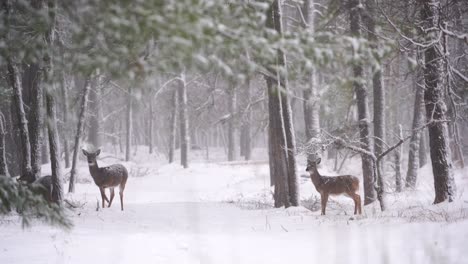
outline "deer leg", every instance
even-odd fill
[[[110,199],[108,207],[111,207],[112,202],[114,198],[115,192],[114,193],[114,188],[110,188]]]
[[[328,194],[322,193],[321,196],[321,203],[322,211],[321,215],[325,215],[327,202],[328,200]]]
[[[104,202],[106,201],[109,202],[108,198],[106,197],[105,190],[103,187],[98,188],[100,189],[101,196],[102,200],[102,208],[106,207],[105,206]]]
[[[125,183],[121,183],[119,187],[119,192],[120,200],[121,208],[122,212],[124,210],[123,207],[123,194],[125,187]]]

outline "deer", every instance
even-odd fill
[[[124,210],[123,203],[123,194],[126,184],[128,178],[128,174],[127,170],[123,165],[119,164],[115,164],[105,167],[99,167],[96,158],[101,153],[100,149],[94,152],[89,152],[83,149],[82,148],[83,153],[87,158],[90,173],[92,178],[94,182],[99,188],[101,194],[102,202],[102,208],[105,208],[105,202],[107,202],[109,207],[111,207],[114,196],[114,188],[118,186],[119,188],[119,192],[121,208],[122,212]],[[106,187],[110,189],[110,200],[106,197],[105,191]]]
[[[310,177],[316,189],[321,195],[321,215],[325,215],[327,202],[329,195],[340,195],[342,194],[349,197],[353,200],[355,205],[354,214],[362,214],[361,202],[361,198],[358,193],[359,189],[359,179],[355,176],[350,175],[336,176],[321,176],[317,169],[317,165],[321,163],[321,158],[319,158],[314,161],[309,159],[307,164],[306,171],[310,173]]]

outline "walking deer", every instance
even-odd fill
[[[357,177],[349,175],[337,176],[333,177],[320,175],[317,169],[317,165],[322,161],[319,157],[316,161],[308,160],[306,171],[310,173],[311,179],[316,189],[321,195],[321,214],[325,216],[326,207],[329,195],[339,195],[343,194],[353,199],[355,205],[354,214],[362,214],[361,202],[361,198],[358,193],[359,187],[359,180]]]
[[[123,165],[119,164],[115,164],[105,167],[99,168],[96,159],[100,153],[100,149],[93,153],[88,152],[83,149],[83,154],[87,157],[89,168],[90,173],[95,183],[99,188],[101,194],[102,202],[102,207],[105,208],[105,201],[108,202],[108,207],[110,207],[112,203],[114,196],[114,188],[119,186],[119,192],[121,207],[122,212],[123,210],[123,194],[127,180],[128,176],[127,169]],[[107,197],[105,193],[105,188],[110,188],[110,201]]]

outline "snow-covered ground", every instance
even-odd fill
[[[22,230],[16,216],[0,219],[0,263],[199,263],[410,263],[467,263],[468,221],[468,170],[457,170],[458,198],[456,202],[431,205],[433,197],[432,174],[429,165],[421,169],[417,191],[389,195],[389,210],[381,214],[377,204],[364,207],[364,216],[356,218],[352,217],[353,204],[351,199],[344,197],[331,197],[326,216],[320,216],[319,198],[309,178],[300,177],[302,207],[273,209],[272,204],[268,165],[260,154],[255,162],[220,162],[224,157],[221,150],[209,155],[222,158],[205,162],[203,151],[198,151],[189,169],[183,169],[177,164],[167,165],[163,155],[147,155],[142,147],[133,158],[133,162],[123,164],[129,169],[130,177],[126,187],[124,201],[125,211],[121,212],[118,199],[114,200],[113,207],[96,210],[100,197],[98,189],[91,180],[85,162],[80,162],[79,181],[74,195],[67,194],[67,199],[83,206],[69,212],[75,225],[70,232],[36,223],[31,229]],[[343,171],[347,174],[360,175],[360,163],[357,159],[348,161]],[[102,165],[120,162],[110,153],[104,153],[98,163]],[[320,171],[326,175],[332,175],[330,163],[324,163]],[[300,174],[305,174],[303,159],[298,169]]]

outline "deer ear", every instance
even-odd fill
[[[102,150],[98,149],[95,154],[96,154],[97,157],[100,153],[101,151]]]
[[[86,150],[82,149],[83,154],[86,156],[90,155],[89,154]]]
[[[321,160],[321,158],[318,158],[316,162],[316,164],[320,164]]]

